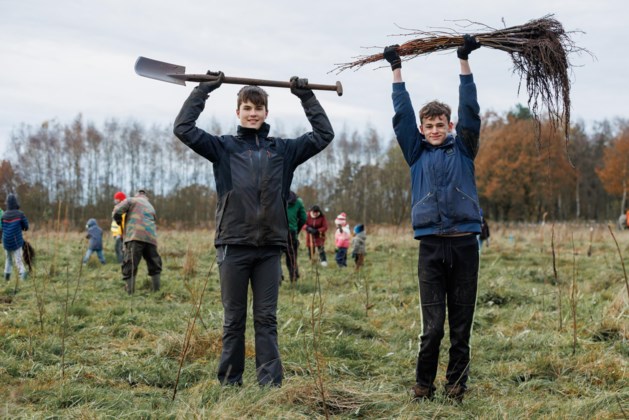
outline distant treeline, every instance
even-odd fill
[[[111,214],[113,193],[121,190],[128,195],[140,188],[147,190],[157,211],[160,226],[188,228],[213,226],[216,199],[211,163],[197,155],[174,137],[170,125],[146,127],[135,121],[108,120],[101,128],[86,122],[80,114],[71,123],[45,122],[38,127],[22,126],[13,133],[6,155],[0,166],[0,199],[3,203],[8,192],[17,192],[22,208],[33,223],[49,229],[59,223],[67,227],[80,227],[91,217],[107,222]],[[587,132],[581,124],[573,125],[569,143],[545,121],[537,127],[527,108],[520,106],[503,115],[488,113],[483,116],[480,150],[476,160],[476,174],[481,206],[489,219],[522,221],[583,219],[614,220],[625,206],[627,185],[629,178],[629,124],[628,120],[601,121]],[[336,137],[330,147],[297,169],[292,187],[308,207],[317,203],[331,219],[341,211],[346,212],[351,223],[384,224],[400,225],[410,222],[409,169],[394,139],[381,137],[374,129],[368,127],[361,131],[348,132],[337,128]],[[292,133],[281,133],[272,127],[272,136],[290,138],[309,130],[304,128]],[[213,118],[207,131],[220,134],[223,128]]]

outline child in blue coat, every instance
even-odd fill
[[[98,225],[97,221],[93,218],[88,220],[86,227],[87,229],[87,233],[86,237],[89,241],[88,248],[86,253],[83,259],[83,264],[87,263],[92,253],[96,253],[100,263],[105,265],[106,261],[103,254],[102,229]]]
[[[27,231],[29,227],[28,221],[23,212],[19,210],[20,207],[17,198],[14,194],[8,194],[6,201],[7,211],[3,213],[1,218],[2,232],[2,240],[5,251],[6,257],[4,275],[6,281],[9,281],[11,276],[13,263],[17,266],[19,273],[21,279],[26,279],[27,274],[22,257],[22,248],[24,244],[24,240],[22,234],[23,231]]]

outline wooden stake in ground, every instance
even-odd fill
[[[539,127],[541,106],[546,107],[553,127],[562,127],[567,141],[569,137],[570,117],[570,79],[567,71],[571,68],[568,56],[572,53],[590,52],[577,46],[570,37],[573,32],[566,32],[560,22],[555,19],[553,15],[548,15],[539,19],[532,20],[525,24],[497,30],[486,25],[466,20],[465,31],[474,36],[484,48],[491,48],[509,53],[514,63],[514,72],[520,76],[520,86],[524,81],[528,94],[528,104]],[[409,30],[409,34],[403,34],[399,36],[418,36],[416,38],[401,44],[397,52],[404,61],[423,55],[457,48],[463,44],[462,33],[452,28],[438,31]],[[338,64],[334,70],[338,73],[350,69],[357,69],[367,64],[381,61],[385,58],[382,53],[359,57],[353,62]],[[478,27],[491,31],[472,33],[467,29]]]

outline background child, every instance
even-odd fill
[[[17,198],[14,194],[8,194],[6,201],[7,210],[3,214],[1,218],[2,234],[2,241],[6,256],[4,276],[6,281],[10,280],[13,261],[17,267],[21,279],[26,279],[27,274],[22,257],[22,249],[24,242],[22,231],[27,231],[29,227],[28,221],[23,212],[19,210],[19,204]]]
[[[366,233],[363,224],[357,224],[354,229],[354,236],[352,239],[352,256],[354,260],[355,264],[355,270],[358,271],[363,266],[365,258],[366,252]]]
[[[327,266],[327,259],[324,246],[326,236],[325,234],[328,229],[327,220],[325,216],[318,205],[313,205],[307,215],[305,227],[307,234],[306,244],[309,251],[309,257],[312,262],[313,261],[318,250],[319,259],[322,266]]]
[[[290,191],[287,203],[288,234],[288,242],[285,253],[286,255],[286,266],[287,266],[291,283],[296,281],[299,277],[298,261],[299,233],[306,222],[307,217],[304,205],[302,199],[298,197],[294,191]]]
[[[335,222],[336,227],[335,232],[335,241],[336,253],[335,258],[336,262],[339,267],[347,267],[347,252],[350,245],[351,237],[350,231],[346,219],[346,213],[342,212],[336,217]]]
[[[103,255],[102,229],[98,225],[96,219],[92,218],[88,220],[86,225],[87,233],[86,238],[89,239],[88,248],[85,255],[83,259],[83,264],[87,263],[92,253],[96,253],[99,260],[103,266],[106,262],[106,261]]]

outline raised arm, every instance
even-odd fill
[[[220,154],[220,146],[216,137],[209,134],[203,130],[197,127],[196,122],[205,106],[205,102],[211,92],[219,87],[222,83],[224,76],[223,72],[217,72],[219,77],[216,81],[200,83],[197,87],[195,87],[183,105],[178,115],[175,120],[173,131],[176,137],[193,150],[200,155],[213,162],[217,161]],[[216,74],[214,73],[208,72],[208,74]]]
[[[476,87],[469,63],[469,54],[480,47],[480,43],[472,36],[468,35],[463,35],[464,45],[457,49],[457,55],[459,59],[460,69],[459,106],[458,110],[459,120],[456,129],[458,135],[465,145],[473,159],[479,150],[480,119],[480,111],[477,99]]]
[[[328,117],[323,108],[312,91],[308,86],[308,79],[293,76],[290,80],[291,86],[291,93],[299,98],[307,119],[311,125],[312,131],[305,134],[288,143],[290,152],[288,154],[295,168],[296,167],[321,151],[328,146],[334,137],[334,132]]]
[[[401,60],[398,51],[399,45],[392,45],[385,48],[383,54],[385,59],[390,63],[393,75],[392,94],[393,105],[395,114],[393,118],[393,126],[397,141],[409,166],[418,158],[421,152],[421,140],[413,107],[408,93],[405,88],[405,83],[403,82],[401,70]]]

